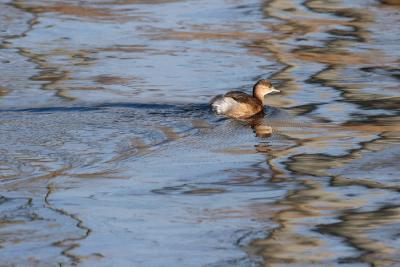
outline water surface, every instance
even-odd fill
[[[0,1],[0,223],[0,257],[2,266],[71,266],[308,266],[313,265],[396,266],[400,264],[400,216],[398,175],[400,154],[399,137],[399,103],[400,55],[399,38],[400,6],[394,1],[252,1],[233,0],[177,1],[97,0],[81,2],[71,1]],[[269,78],[283,93],[269,97],[265,117],[252,124],[224,119],[209,112],[207,103],[211,97],[232,89],[249,91],[258,78]]]

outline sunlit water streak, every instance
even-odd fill
[[[134,1],[90,1],[83,3],[52,1],[0,1],[0,176],[0,265],[39,266],[55,265],[108,266],[236,266],[316,265],[395,266],[399,264],[399,172],[399,42],[398,38],[399,6],[372,1]],[[206,103],[213,96],[231,89],[250,91],[251,84],[260,77],[269,77],[283,93],[269,97],[265,117],[251,122],[240,122],[217,117],[209,111]]]

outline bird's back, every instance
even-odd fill
[[[212,109],[218,114],[222,114],[226,115],[230,117],[239,118],[247,118],[252,116],[258,113],[263,109],[261,101],[243,92],[237,91],[231,91],[224,95],[219,95],[213,98],[210,102]]]

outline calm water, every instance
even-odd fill
[[[16,1],[0,0],[0,266],[312,266],[400,266],[400,163],[400,27],[400,6],[397,0],[387,0],[388,4],[370,0],[339,1],[255,0],[168,0]],[[211,97],[231,89],[248,91],[258,78],[269,78],[282,93],[268,98],[267,116],[251,125],[218,117],[208,111],[207,103]]]

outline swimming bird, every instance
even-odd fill
[[[264,100],[265,95],[275,92],[281,92],[274,88],[270,81],[264,79],[260,79],[253,87],[253,96],[239,91],[231,91],[223,95],[218,95],[213,98],[210,102],[211,107],[214,112],[221,115],[225,115],[232,118],[241,119],[246,119],[251,117],[261,112],[263,112]]]

